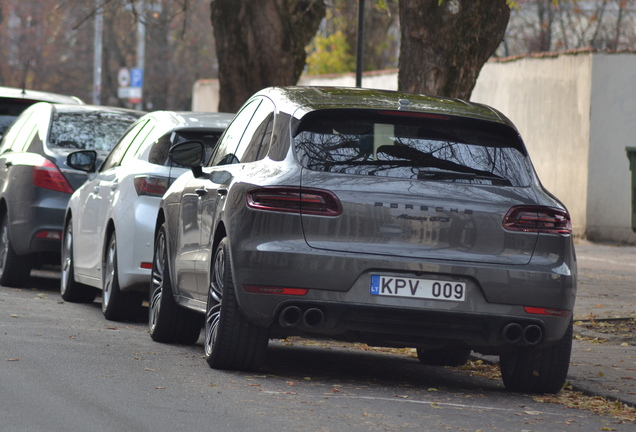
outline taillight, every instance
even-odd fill
[[[524,307],[525,312],[529,314],[533,314],[549,316],[553,316],[566,318],[571,315],[571,311],[564,310],[560,309],[549,308],[535,307]]]
[[[62,239],[62,232],[60,231],[40,231],[34,236],[37,238],[60,240]]]
[[[564,210],[549,207],[537,206],[515,206],[510,209],[503,220],[503,226],[505,230],[514,231],[531,232],[553,234],[572,234],[572,229],[569,214]]]
[[[342,207],[339,200],[332,192],[325,190],[309,188],[279,187],[264,187],[249,191],[247,194],[247,205],[251,208],[261,210],[327,216],[338,216],[342,211]]]
[[[168,189],[169,183],[169,179],[165,177],[142,176],[134,177],[134,186],[136,191],[138,195],[142,195],[162,197]]]
[[[42,164],[33,168],[33,184],[34,186],[55,191],[72,194],[73,190],[69,183],[56,165],[47,159],[46,158]]]

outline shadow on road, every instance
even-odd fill
[[[381,387],[392,387],[428,389],[451,389],[455,391],[487,391],[500,392],[504,391],[501,381],[477,376],[471,376],[467,373],[450,368],[421,365],[417,359],[406,354],[384,353],[366,351],[358,345],[349,345],[336,342],[330,347],[330,341],[320,342],[322,346],[290,345],[280,341],[271,341],[268,350],[267,360],[261,372],[278,376],[285,379],[304,380],[327,383],[345,383],[353,385],[364,384]]]
[[[449,368],[421,365],[417,359],[404,351],[396,350],[379,351],[362,344],[351,344],[328,340],[315,340],[299,338],[285,341],[275,340],[270,341],[265,362],[258,374],[274,376],[284,382],[289,381],[308,382],[330,386],[341,384],[369,386],[373,388],[396,387],[414,390],[442,389],[463,392],[504,392],[503,386],[500,380],[494,380]],[[34,271],[28,288],[49,292],[59,293],[60,283],[59,274],[43,273]],[[148,308],[146,303],[136,321],[127,324],[146,324],[148,317]],[[101,300],[98,296],[95,302],[82,306],[101,311]],[[194,349],[203,349],[201,340]]]

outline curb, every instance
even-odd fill
[[[576,377],[568,375],[567,386],[573,390],[581,393],[586,396],[593,397],[601,397],[609,401],[618,402],[630,407],[636,408],[636,402],[627,400],[619,395],[612,394],[601,390],[593,385],[588,385],[578,382]],[[607,341],[614,340],[621,340],[621,338],[610,333],[601,333],[586,329],[576,325],[574,327],[574,334],[587,338]],[[498,356],[488,356],[472,352],[470,358],[472,361],[479,360],[490,365],[496,365],[500,362]]]

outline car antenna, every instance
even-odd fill
[[[26,83],[28,75],[30,64],[30,58],[27,62],[25,71],[23,79],[22,88],[22,95],[25,96],[26,96]]]

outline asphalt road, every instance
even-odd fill
[[[479,431],[635,431],[634,424],[620,424],[613,418],[555,404],[537,402],[530,396],[505,392],[500,381],[445,368],[425,367],[409,355],[363,350],[358,346],[301,340],[271,342],[266,366],[256,374],[211,370],[205,362],[201,343],[192,347],[159,344],[150,340],[145,323],[116,323],[103,320],[99,302],[88,305],[68,304],[60,299],[56,280],[34,279],[34,289],[0,288],[0,432],[55,431],[274,431]]]

